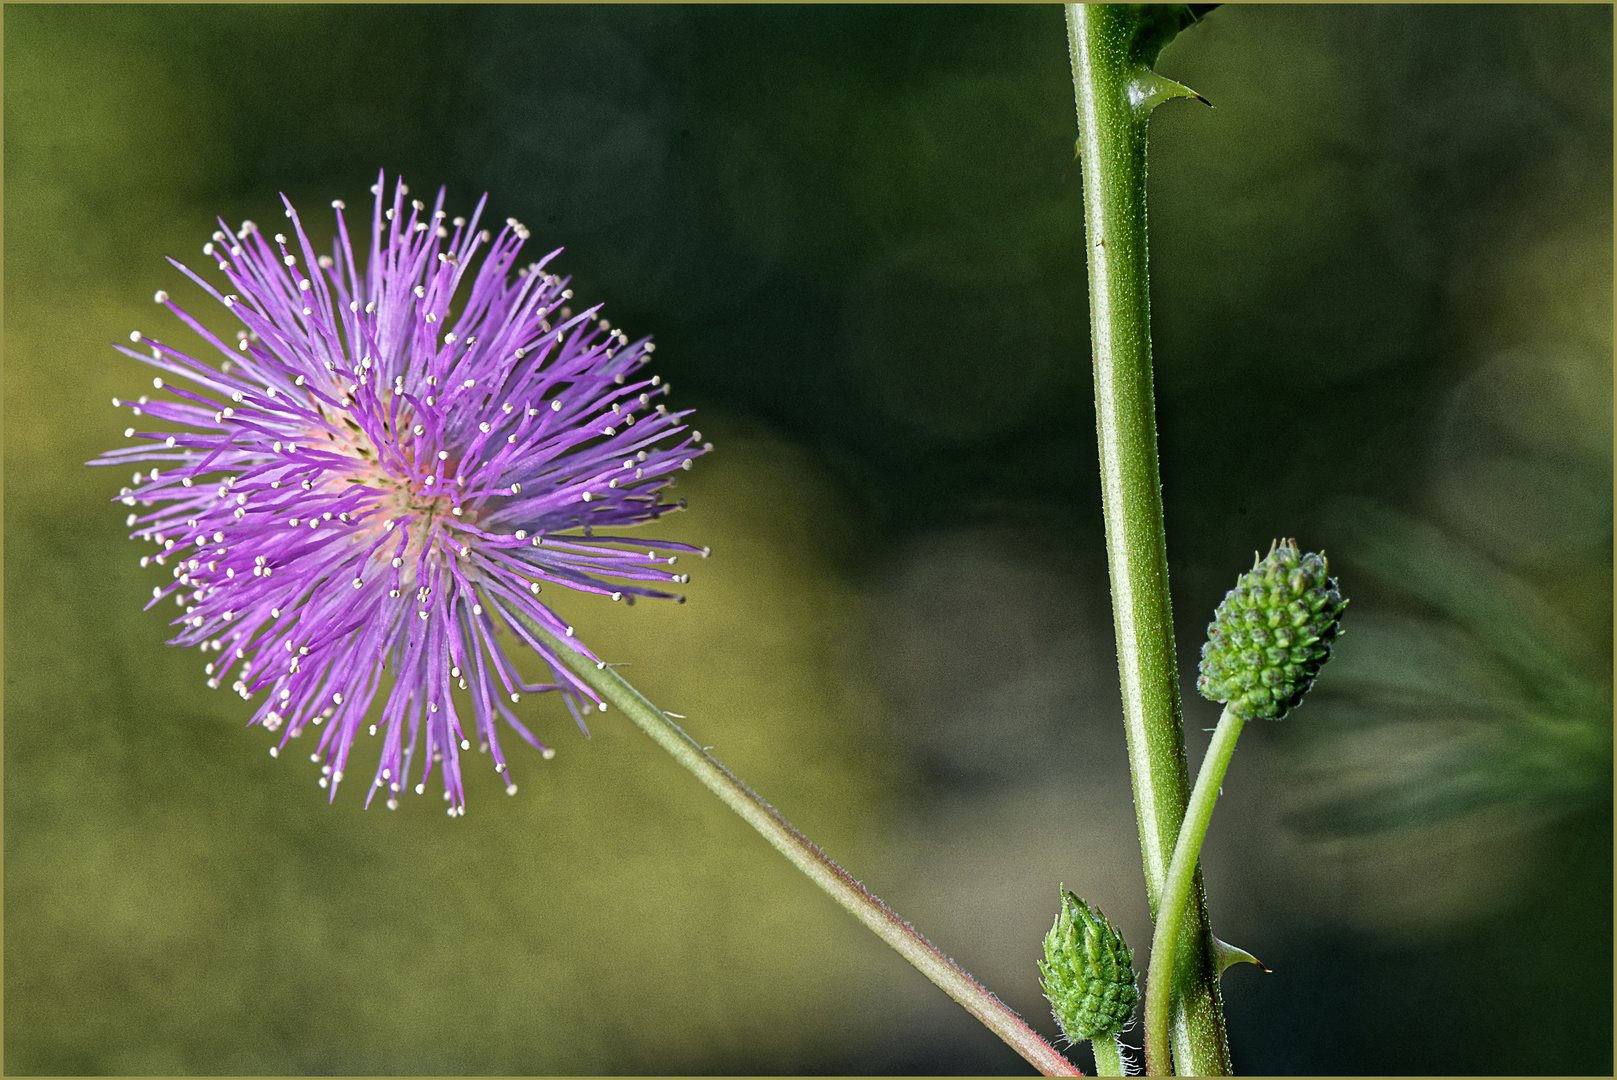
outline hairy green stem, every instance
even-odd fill
[[[1096,1064],[1096,1075],[1102,1077],[1124,1077],[1128,1075],[1123,1063],[1122,1050],[1119,1035],[1100,1035],[1091,1041]]]
[[[532,621],[522,617],[523,626],[571,671],[645,732],[821,888],[1046,1076],[1081,1075],[1075,1067],[1017,1016],[801,834],[774,809],[605,664],[598,664]]]
[[[1146,129],[1150,109],[1166,97],[1189,92],[1155,75],[1135,47],[1140,14],[1132,5],[1067,5],[1067,16],[1082,160],[1097,427],[1106,534],[1126,732],[1149,903],[1155,915],[1182,819],[1189,787],[1173,643],[1152,381],[1146,239]],[[1175,971],[1172,1025],[1175,1057],[1184,1075],[1226,1075],[1231,1071],[1215,959],[1199,877],[1195,878],[1195,902],[1187,906],[1182,934],[1197,946],[1188,950]]]
[[[1171,971],[1179,937],[1182,915],[1189,898],[1199,862],[1200,851],[1217,797],[1245,718],[1226,708],[1223,712],[1206,753],[1189,802],[1161,896],[1151,950],[1146,986],[1145,1033],[1148,1070],[1152,1063],[1164,1064],[1167,1043]]]

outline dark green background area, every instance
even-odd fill
[[[165,646],[167,614],[139,610],[162,571],[139,569],[113,496],[126,478],[82,463],[116,444],[148,373],[109,348],[132,330],[175,332],[149,298],[159,287],[224,329],[163,256],[198,264],[215,216],[274,225],[284,191],[318,233],[331,198],[362,207],[379,168],[462,214],[486,191],[493,220],[516,216],[615,325],[657,338],[656,365],[719,448],[680,483],[692,506],[656,533],[714,547],[682,606],[565,604],[582,636],[815,840],[1050,1037],[1033,965],[1061,883],[1100,903],[1143,955],[1148,933],[1121,740],[1097,479],[1072,89],[1059,7],[11,6],[5,15],[5,1071],[15,1073],[1019,1072],[1025,1064],[827,900],[633,729],[606,714],[584,739],[557,702],[524,700],[523,716],[559,754],[511,753],[518,796],[473,762],[468,817],[451,822],[431,796],[364,813],[357,784],[328,807],[305,753],[271,761],[242,701],[202,686],[201,659]],[[1215,103],[1170,102],[1152,119],[1150,227],[1162,475],[1192,761],[1218,711],[1190,690],[1203,625],[1252,552],[1280,535],[1329,552],[1352,602],[1340,651],[1303,709],[1244,737],[1205,854],[1214,929],[1275,968],[1225,976],[1234,1060],[1242,1073],[1609,1073],[1611,1066],[1611,578],[1612,8],[1223,6],[1166,49],[1158,67]],[[1587,691],[1575,709],[1534,677],[1547,664]]]

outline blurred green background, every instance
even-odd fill
[[[1095,461],[1072,96],[1060,8],[83,6],[5,8],[5,1069],[12,1073],[1027,1072],[1025,1064],[817,891],[637,732],[607,713],[585,741],[557,702],[530,697],[521,709],[557,758],[514,752],[515,799],[475,766],[463,821],[427,798],[364,814],[357,788],[328,806],[298,754],[273,762],[239,700],[204,689],[200,658],[172,648],[113,503],[120,477],[81,464],[121,439],[110,397],[138,395],[149,374],[109,348],[133,329],[172,333],[149,299],[161,287],[203,312],[163,255],[196,262],[215,218],[275,220],[282,190],[315,222],[331,197],[362,205],[378,169],[523,222],[615,324],[657,337],[659,367],[720,449],[680,483],[692,506],[658,533],[713,547],[684,605],[567,605],[584,638],[806,832],[1049,1037],[1033,964],[1062,882],[1103,907],[1137,947],[1149,939],[1120,726]],[[1225,976],[1234,1060],[1243,1073],[1592,1073],[1612,1070],[1612,11],[1611,7],[1221,7],[1164,52],[1160,67],[1217,105],[1169,104],[1152,120],[1151,240],[1162,468],[1185,691],[1208,617],[1253,550],[1284,534],[1328,551],[1353,602],[1340,652],[1304,709],[1245,738],[1204,855],[1215,930],[1269,963]],[[1193,762],[1218,711],[1192,694],[1185,703]]]

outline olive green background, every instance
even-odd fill
[[[584,739],[558,702],[526,698],[522,714],[558,756],[513,750],[514,799],[491,770],[471,767],[468,816],[451,821],[432,796],[365,813],[358,785],[328,805],[305,756],[271,758],[239,699],[204,688],[200,658],[173,648],[114,501],[121,475],[82,464],[122,439],[111,397],[138,395],[150,375],[109,347],[135,329],[180,340],[154,290],[227,327],[163,257],[196,263],[216,217],[274,222],[283,190],[319,233],[330,198],[361,206],[380,167],[465,213],[486,190],[494,220],[516,215],[617,326],[656,336],[658,367],[719,447],[679,484],[691,507],[656,530],[715,550],[692,570],[688,605],[562,603],[586,640],[846,867],[1050,1037],[1033,965],[1061,883],[1099,904],[1138,948],[1149,936],[1122,749],[1096,476],[1073,104],[1059,7],[6,6],[5,31],[5,1062],[8,1073],[1020,1072],[1027,1066],[816,890],[633,728],[606,713]],[[1162,472],[1192,761],[1218,711],[1190,691],[1203,625],[1254,549],[1283,534],[1328,551],[1352,602],[1338,656],[1303,709],[1244,737],[1204,853],[1214,929],[1273,967],[1224,977],[1234,1060],[1247,1073],[1607,1073],[1611,1070],[1612,8],[1222,6],[1165,51],[1159,66],[1216,105],[1168,104],[1152,120],[1151,244]]]

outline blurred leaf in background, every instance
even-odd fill
[[[585,741],[558,703],[525,698],[522,717],[560,753],[516,759],[517,798],[476,769],[465,821],[410,799],[396,815],[328,805],[296,754],[276,762],[191,656],[169,648],[106,475],[81,467],[122,431],[108,397],[141,394],[148,376],[107,347],[134,328],[163,332],[148,297],[178,280],[161,256],[195,260],[217,216],[273,220],[281,190],[301,205],[363,198],[379,167],[522,220],[617,326],[656,335],[658,366],[719,450],[685,478],[679,535],[715,549],[693,572],[689,605],[570,612],[592,646],[945,950],[1052,1037],[1033,966],[1055,883],[1099,903],[1132,941],[1149,937],[1118,710],[1095,462],[1071,81],[1055,7],[62,6],[5,9],[6,1068],[13,1072],[1013,1072],[1022,1062],[826,900],[645,740],[602,715]],[[1224,7],[1168,46],[1159,66],[1218,105],[1155,114],[1150,181],[1157,384],[1168,533],[1187,686],[1206,618],[1252,549],[1287,534],[1327,548],[1354,601],[1340,655],[1305,708],[1241,747],[1206,857],[1213,922],[1276,970],[1232,969],[1225,983],[1237,1067],[1252,1073],[1610,1072],[1610,667],[1611,625],[1611,8],[1598,6]],[[1213,719],[1187,700],[1192,759]]]
[[[1361,837],[1386,830],[1411,830],[1459,816],[1494,812],[1494,821],[1516,830],[1600,803],[1610,795],[1612,755],[1611,638],[1612,470],[1611,202],[1589,161],[1560,159],[1540,173],[1504,234],[1455,278],[1461,311],[1474,317],[1467,341],[1481,360],[1456,386],[1428,441],[1426,521],[1366,501],[1338,503],[1332,527],[1347,564],[1404,610],[1369,613],[1354,642],[1345,642],[1322,718],[1297,739],[1311,772],[1309,808],[1300,819],[1311,832]],[[1331,780],[1356,774],[1352,795]]]

